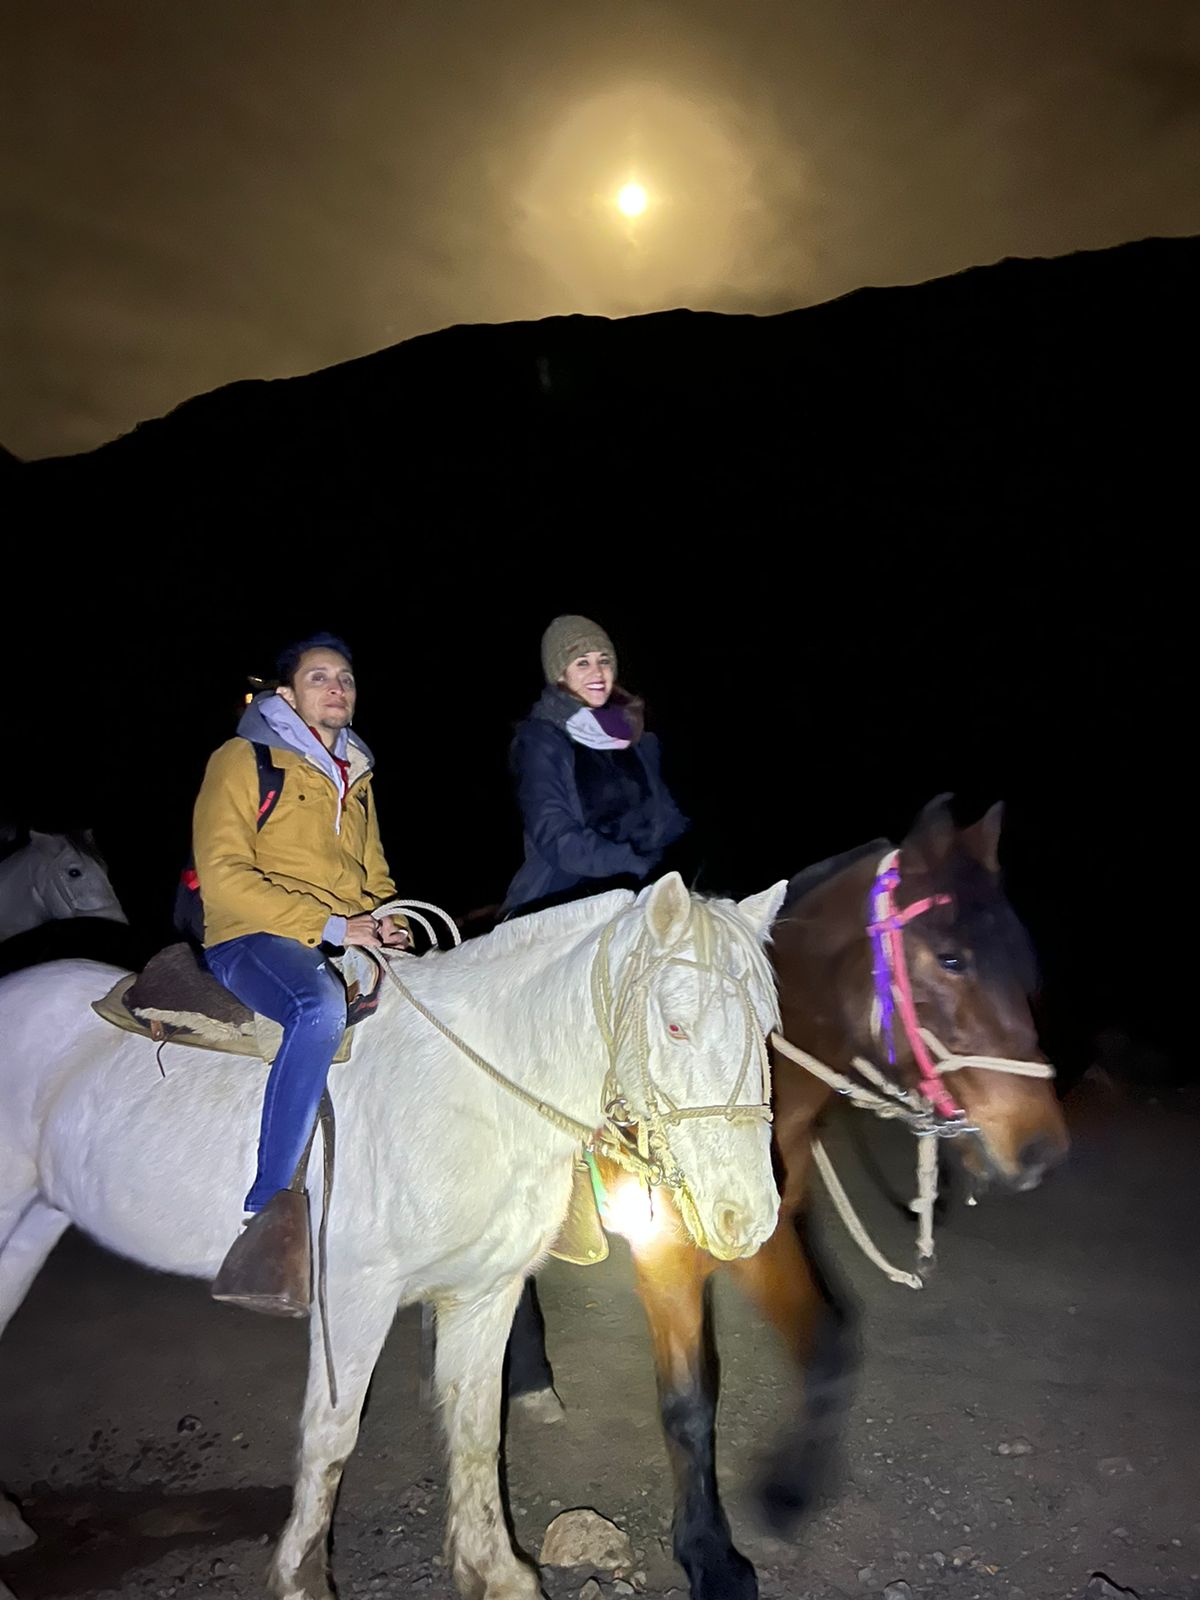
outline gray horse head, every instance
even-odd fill
[[[0,861],[0,941],[50,921],[87,917],[126,923],[127,918],[107,876],[105,864],[97,852],[90,831],[76,837],[30,831],[28,844],[12,851]]]

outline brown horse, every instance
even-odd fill
[[[753,1568],[732,1543],[715,1475],[716,1363],[709,1320],[708,1280],[717,1268],[729,1272],[780,1333],[795,1359],[804,1391],[798,1417],[772,1455],[761,1488],[764,1509],[776,1530],[785,1530],[810,1501],[831,1455],[845,1403],[848,1343],[843,1315],[832,1302],[804,1244],[801,1226],[809,1189],[815,1128],[833,1093],[826,1083],[774,1051],[774,1137],[782,1200],[776,1233],[753,1257],[724,1264],[693,1248],[681,1226],[659,1229],[650,1241],[631,1239],[638,1289],[650,1323],[662,1420],[675,1479],[674,1545],[696,1600],[753,1600],[758,1591]],[[899,849],[900,885],[895,906],[916,1017],[954,1055],[1041,1061],[1029,1002],[1034,969],[1028,940],[1001,887],[997,854],[1001,814],[999,805],[971,828],[957,830],[944,798],[928,805]],[[870,901],[886,840],[806,870],[793,880],[773,937],[772,959],[779,981],[783,1038],[839,1073],[855,1079],[854,1058],[880,1061]],[[941,1077],[973,1132],[952,1141],[976,1178],[1023,1191],[1066,1153],[1068,1138],[1055,1095],[1046,1079],[963,1065]],[[517,1316],[510,1345],[509,1397],[552,1400],[540,1320],[531,1289]],[[920,1065],[900,1032],[891,1077],[913,1092],[921,1086]]]

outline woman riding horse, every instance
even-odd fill
[[[681,836],[688,825],[662,780],[658,737],[644,730],[643,701],[617,686],[617,655],[609,635],[597,623],[579,615],[562,615],[550,622],[540,644],[546,687],[514,737],[511,758],[524,829],[525,860],[509,886],[501,914],[510,919],[556,901],[575,899],[617,886],[643,883],[658,866],[664,850]],[[509,1386],[512,1397],[528,1397],[529,1408],[553,1413],[557,1408],[544,1347],[534,1279],[529,1279],[518,1308],[509,1349]]]
[[[501,913],[509,918],[550,902],[595,894],[612,887],[642,885],[659,866],[664,852],[688,827],[663,781],[658,738],[644,729],[643,702],[617,686],[617,656],[607,632],[584,616],[568,615],[554,618],[543,635],[540,652],[547,686],[514,737],[511,759],[524,829],[525,861],[510,884]]]

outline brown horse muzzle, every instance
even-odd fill
[[[1047,1133],[1039,1133],[1026,1141],[1019,1151],[1017,1173],[1012,1185],[1021,1193],[1037,1187],[1046,1174],[1065,1159],[1068,1147],[1065,1137],[1057,1138]]]

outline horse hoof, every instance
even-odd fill
[[[9,1555],[31,1546],[37,1542],[37,1534],[24,1522],[14,1503],[0,1495],[0,1555]]]
[[[768,1480],[759,1485],[758,1500],[763,1518],[770,1532],[780,1537],[790,1534],[800,1519],[808,1513],[814,1502],[814,1497],[804,1485],[791,1482]]]
[[[758,1600],[759,1590],[754,1566],[731,1545],[708,1558],[692,1559],[682,1563],[688,1573],[691,1600]]]
[[[546,1424],[555,1424],[561,1421],[565,1411],[563,1403],[553,1388],[547,1387],[542,1389],[526,1392],[511,1398],[510,1404],[532,1420]]]

